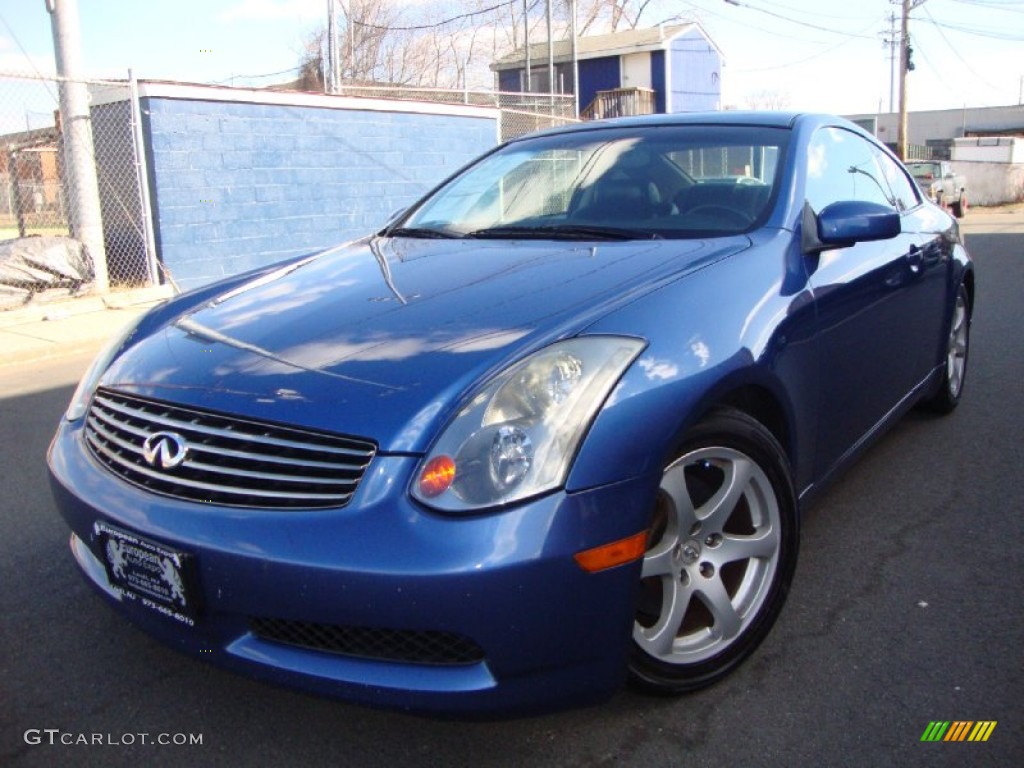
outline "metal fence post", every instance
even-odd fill
[[[146,259],[150,285],[159,285],[159,276],[155,243],[149,181],[148,164],[146,152],[145,137],[141,121],[141,105],[137,81],[132,70],[128,69],[130,94],[131,116],[133,130],[135,163],[138,182],[141,217],[146,254]]]
[[[65,177],[73,203],[69,209],[72,236],[83,243],[93,264],[96,290],[101,293],[109,292],[109,285],[97,175],[95,165],[88,87],[83,81],[70,79],[79,77],[81,58],[77,0],[47,0],[47,8],[50,13],[59,82],[61,125],[65,156]]]
[[[17,151],[12,149],[8,154],[7,165],[9,177],[12,180],[10,198],[16,217],[19,238],[23,238],[27,235],[25,223],[24,208],[21,198],[18,170],[18,160]]]

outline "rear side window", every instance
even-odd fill
[[[910,180],[905,172],[896,161],[875,147],[879,165],[888,184],[897,208],[902,211],[916,207],[921,202],[916,187]]]

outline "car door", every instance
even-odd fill
[[[902,236],[910,243],[908,258],[912,279],[907,282],[903,309],[908,318],[905,329],[912,352],[908,364],[912,361],[911,382],[918,385],[944,357],[946,346],[947,323],[951,310],[950,280],[954,240],[946,234],[952,223],[946,214],[929,205],[922,205],[923,200],[917,187],[901,164],[878,148],[874,148],[877,160],[901,215]]]
[[[936,281],[925,281],[924,261],[929,238],[911,226],[892,239],[861,243],[809,256],[810,285],[814,298],[817,324],[816,343],[820,369],[819,424],[816,457],[816,475],[821,477],[907,396],[922,378],[920,345],[933,321],[918,315],[931,305],[928,295]],[[905,223],[907,202],[895,197],[881,163],[882,152],[864,137],[840,127],[820,128],[808,146],[806,200],[816,214],[829,204],[841,201],[868,201],[900,210]]]

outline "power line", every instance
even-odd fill
[[[828,48],[806,57],[784,64],[772,66],[759,66],[755,68],[731,70],[735,73],[760,72],[785,69],[799,65],[833,52],[855,40],[855,37],[850,37]]]
[[[937,28],[942,28],[982,37],[993,39],[1013,41],[1015,42],[1024,41],[1024,35],[1003,33],[993,29],[988,29],[976,27],[971,27],[943,22],[938,21],[932,18],[925,19],[915,18],[915,20],[929,23]]]
[[[827,27],[793,18],[776,13],[767,9],[752,5],[748,3],[742,3],[735,0],[729,0],[730,4],[743,8],[747,8],[790,23],[829,33],[849,37],[875,40],[874,36],[848,32]]]
[[[979,81],[993,90],[998,93],[1000,89],[990,83],[969,64],[961,55],[955,46],[951,43],[942,30],[941,26],[936,25],[936,30],[940,36],[956,57],[973,76]],[[930,22],[934,24],[935,21],[927,7],[924,7],[924,12]]]
[[[362,27],[384,31],[419,31],[437,28],[458,21],[493,12],[520,2],[520,0],[505,0],[505,1],[485,9],[465,13],[431,24],[404,26],[385,26],[361,21],[355,18],[351,19],[351,23]],[[539,0],[535,0],[530,9],[536,6]]]
[[[840,21],[855,22],[864,18],[862,15],[854,16],[849,16],[826,13],[822,13],[819,11],[811,10],[806,7],[794,6],[772,1],[772,8],[782,8],[787,10],[794,11],[805,16],[814,16],[827,19],[832,19]]]
[[[762,25],[746,22],[736,17],[736,14],[725,15],[696,4],[690,1],[691,6],[699,17],[707,16],[724,21],[730,24],[755,30],[759,33],[810,44],[826,43],[826,40],[818,40],[794,34],[788,34],[766,28]],[[671,17],[661,23],[666,23],[679,17],[678,13],[675,17]]]
[[[212,85],[219,85],[239,80],[252,80],[278,76],[286,74],[298,73],[302,68],[302,64],[301,65],[277,72],[251,75],[233,75],[225,79],[214,81],[208,81]]]
[[[1024,5],[1020,0],[952,0],[955,2],[966,5],[978,6],[988,8],[993,10],[1006,11],[1016,13],[1024,13],[1024,7],[1010,7],[1013,6],[1020,6]]]
[[[58,98],[42,74],[38,69],[30,56],[22,45],[19,39],[2,14],[0,14],[0,20],[31,67],[35,74],[39,76],[45,88],[55,103],[58,103]]]

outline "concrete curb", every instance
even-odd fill
[[[19,365],[53,357],[83,352],[95,352],[106,339],[140,316],[151,307],[174,295],[169,285],[153,288],[139,289],[101,296],[90,296],[50,302],[0,313],[0,366]]]

